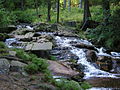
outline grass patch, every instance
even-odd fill
[[[5,56],[9,54],[8,51],[8,49],[4,43],[5,42],[0,42],[0,56]]]

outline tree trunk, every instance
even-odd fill
[[[67,8],[66,7],[66,0],[64,0],[63,5],[63,9]]]
[[[79,0],[79,8],[82,8],[82,0]]]
[[[21,10],[24,10],[24,0],[21,0]]]
[[[68,0],[68,11],[71,11],[71,0]]]
[[[102,0],[103,13],[104,17],[104,25],[108,25],[109,23],[109,18],[111,14],[110,13],[110,5],[109,0]]]
[[[38,4],[38,1],[36,0],[34,0],[35,7],[37,16],[39,16]]]
[[[47,20],[48,22],[51,21],[51,17],[50,13],[51,9],[51,0],[48,0],[48,13]]]
[[[84,15],[83,22],[85,22],[90,19],[88,18],[91,18],[91,15],[89,7],[89,0],[84,0]]]
[[[59,18],[60,6],[60,0],[57,0],[57,23],[59,23]]]
[[[91,17],[91,15],[89,7],[89,0],[84,0],[84,10],[83,23],[82,30],[86,30],[87,28],[88,23]]]

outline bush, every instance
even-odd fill
[[[8,55],[8,51],[7,48],[3,42],[0,42],[0,56],[3,56]]]
[[[119,42],[120,44],[120,38],[119,40],[120,36],[120,17],[119,19],[120,13],[120,7],[117,6],[113,9],[112,14],[109,20],[109,24],[107,26],[103,25],[98,26],[97,28],[90,31],[87,36],[88,36],[88,38],[92,39],[95,43],[106,47],[107,48],[111,50],[118,51],[120,51],[119,47],[120,48]]]
[[[34,21],[35,17],[35,15],[33,15],[32,11],[28,10],[24,10],[26,11],[15,11],[13,12],[16,17],[17,17],[16,20],[17,22],[22,23],[32,23]]]
[[[82,90],[82,89],[78,82],[76,82],[72,80],[71,81],[65,80],[61,80],[57,82],[57,85],[59,89],[57,90]]]
[[[8,25],[9,23],[10,25],[10,19],[7,14],[7,13],[4,9],[0,9],[0,27],[4,27]]]
[[[18,57],[26,61],[31,61],[31,59],[30,55],[29,55],[25,52],[23,51],[25,50],[16,50],[17,55],[16,53],[17,57]]]
[[[45,59],[39,58],[35,55],[34,54],[30,54],[26,52],[23,50],[16,50],[17,56],[18,57],[24,60],[25,61],[29,61],[32,63],[28,65],[25,69],[27,72],[31,74],[31,73],[34,74],[32,73],[42,72],[46,72],[47,69],[48,71],[47,66],[48,68],[47,60]]]
[[[81,86],[84,90],[88,89],[92,87],[88,82],[83,82],[80,84]]]
[[[38,71],[45,72],[48,66],[47,61],[45,59],[39,58],[33,58],[32,61],[32,63],[36,64],[38,67]]]
[[[55,56],[51,55],[50,56],[50,60],[56,61],[57,60]]]
[[[0,27],[5,27],[10,24],[14,24],[16,21],[16,16],[11,12],[7,11],[3,8],[1,9],[0,10]]]
[[[38,66],[35,64],[34,63],[27,65],[25,68],[25,70],[31,74],[37,73],[38,71]]]

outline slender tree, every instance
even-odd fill
[[[24,10],[24,2],[25,4],[24,0],[21,0],[21,10]]]
[[[60,6],[60,0],[57,0],[57,23],[59,23],[59,18]]]
[[[104,17],[104,25],[108,25],[109,23],[110,11],[110,4],[109,0],[102,0],[103,13]]]
[[[48,2],[47,1],[48,5],[48,13],[47,20],[48,22],[51,21],[51,17],[50,13],[51,9],[51,0],[47,0]]]
[[[68,0],[68,11],[71,11],[71,0]]]
[[[82,8],[82,0],[79,0],[79,8]]]
[[[83,20],[84,24],[87,20],[89,20],[90,17],[91,19],[91,15],[89,7],[89,0],[84,0],[84,16]]]
[[[89,0],[84,0],[84,10],[83,23],[82,30],[86,30],[88,28],[88,24],[90,24],[90,21],[89,21],[91,17],[91,15],[89,7]]]
[[[63,3],[63,9],[67,8],[66,7],[66,0],[64,0]]]

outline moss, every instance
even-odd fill
[[[4,42],[0,42],[0,56],[5,56],[9,54],[8,52],[8,48],[5,46]]]

